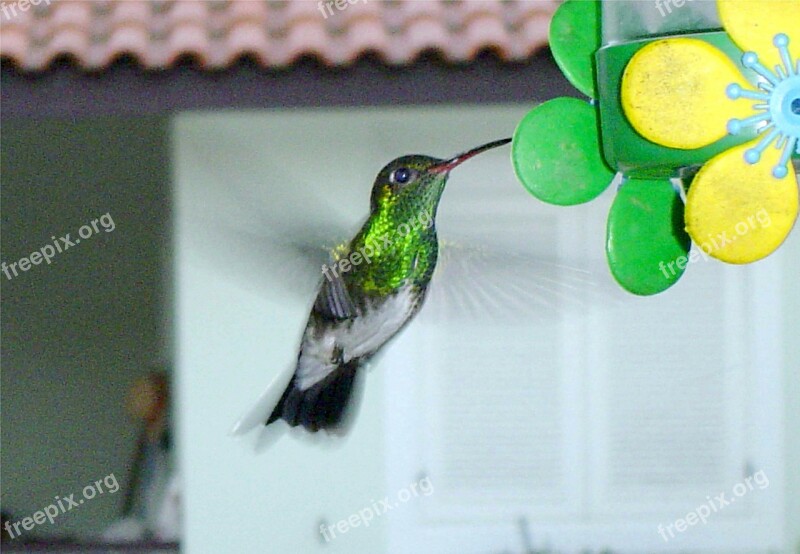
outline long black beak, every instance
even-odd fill
[[[513,139],[509,138],[497,140],[475,148],[439,163],[427,169],[429,172],[438,173],[446,173],[448,172],[465,161],[487,150],[495,148],[509,143]]]

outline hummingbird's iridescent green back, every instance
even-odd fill
[[[390,163],[379,173],[373,187],[370,216],[359,232],[349,244],[338,249],[334,256],[341,260],[344,256],[353,261],[353,253],[361,253],[362,262],[341,275],[351,293],[358,291],[370,296],[381,296],[393,293],[405,285],[410,284],[420,289],[425,289],[429,283],[436,265],[438,250],[438,242],[435,226],[436,210],[448,177],[448,173],[437,173],[425,171],[443,160],[426,156],[405,156]],[[397,183],[398,170],[408,172],[409,178],[407,183]]]

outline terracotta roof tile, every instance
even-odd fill
[[[288,66],[303,55],[315,56],[328,65],[344,65],[371,51],[391,65],[413,62],[423,51],[436,50],[449,62],[470,61],[480,50],[493,49],[505,61],[521,61],[546,43],[549,20],[559,0],[350,0],[340,0],[324,1],[308,0],[38,0],[38,6],[26,5],[27,0],[3,0],[0,4],[0,56],[26,71],[44,70],[57,56],[70,55],[85,69],[102,69],[124,54],[132,55],[142,66],[153,69],[170,67],[180,56],[194,56],[204,68],[224,68],[247,54],[266,67]]]

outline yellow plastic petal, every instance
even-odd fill
[[[717,5],[720,18],[726,31],[742,50],[756,52],[761,63],[770,69],[781,63],[780,55],[772,42],[776,34],[783,33],[789,37],[791,46],[795,49],[800,41],[800,0],[718,0]]]
[[[789,175],[781,180],[772,176],[771,169],[779,159],[781,151],[773,147],[767,148],[763,153],[761,162],[754,165],[747,164],[743,158],[745,150],[754,146],[757,140],[721,153],[708,162],[697,174],[688,192],[685,218],[688,232],[695,243],[709,255],[726,262],[737,264],[749,263],[765,257],[779,247],[793,227],[798,213],[798,185],[793,168],[789,164]]]
[[[649,140],[660,145],[681,149],[695,149],[711,144],[727,135],[726,124],[731,118],[751,115],[752,109],[748,103],[727,100],[724,87],[735,82],[744,87],[749,87],[732,61],[712,45],[696,39],[676,38],[652,42],[637,52],[626,67],[621,86],[621,100],[625,114],[636,131]]]

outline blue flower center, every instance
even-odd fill
[[[800,75],[796,75],[786,78],[779,82],[772,91],[769,103],[769,108],[774,124],[784,132],[788,137],[800,137]]]
[[[758,144],[745,152],[745,161],[750,164],[758,163],[765,149],[774,143],[777,148],[782,150],[779,162],[773,169],[772,173],[778,179],[788,176],[790,159],[794,152],[800,153],[800,62],[792,59],[788,48],[789,40],[788,36],[782,33],[775,36],[773,42],[779,53],[783,66],[777,66],[774,73],[759,62],[758,54],[751,52],[745,53],[742,58],[742,65],[756,72],[761,78],[758,91],[748,90],[735,83],[728,86],[726,90],[727,96],[734,100],[742,98],[762,102],[753,106],[756,114],[743,120],[733,119],[728,122],[728,131],[732,134],[739,134],[745,127],[754,126],[763,135]]]

